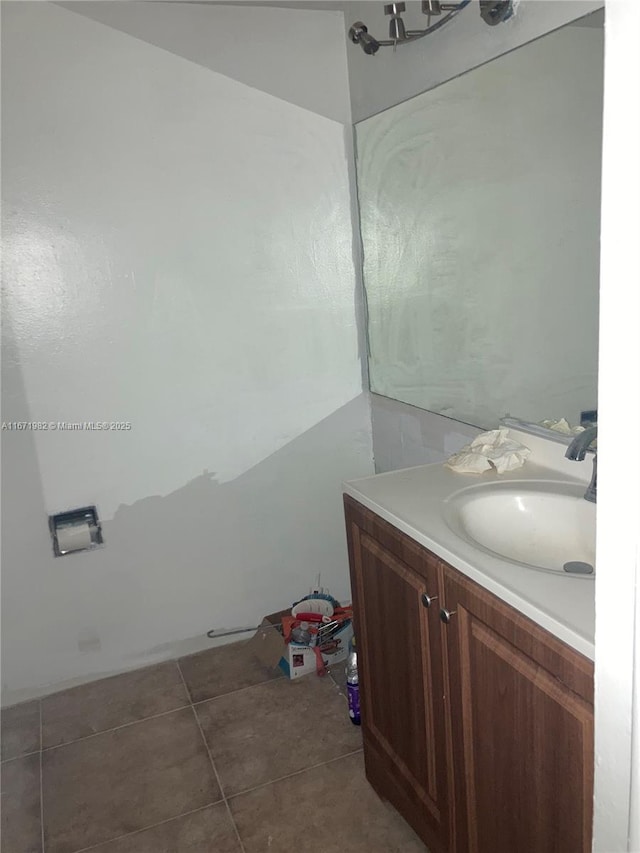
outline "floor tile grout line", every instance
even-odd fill
[[[43,725],[42,702],[40,699],[39,704],[39,731],[40,739],[39,762],[40,801],[41,840],[42,853],[45,853],[45,839],[44,816],[43,783],[43,752],[42,748],[43,744]]]
[[[91,739],[155,719],[190,708],[192,703],[189,703],[184,705],[165,711],[135,720],[107,729],[102,730],[73,740],[43,748],[42,752],[49,752]]]
[[[30,752],[21,754],[10,758],[3,759],[0,763],[3,766],[12,762],[39,754],[41,750],[37,749]]]
[[[227,813],[232,825],[240,847],[241,853],[246,853],[245,848],[225,794],[221,779],[217,769],[203,729],[194,704],[192,703],[191,707],[195,721],[201,736],[205,748],[224,803]],[[176,664],[178,671],[187,691],[189,691],[178,660],[176,660]]]
[[[222,803],[222,799],[215,801],[168,818],[158,822],[119,836],[102,841],[97,844],[82,848],[72,853],[86,853],[98,849],[102,846],[108,844],[112,844],[126,838],[134,836],[163,825],[172,821],[181,819],[213,807]]]
[[[192,694],[190,689],[187,683],[181,668],[180,664],[180,660],[181,659],[177,658],[173,660],[175,664],[178,675],[181,682],[185,691],[186,696],[188,701],[191,706],[193,706],[194,702]]]
[[[210,761],[211,766],[215,776],[227,813],[232,825],[242,853],[246,853],[244,845],[224,791],[221,778],[216,766],[195,708],[196,707],[192,706],[193,715],[199,730]]]
[[[363,747],[344,754],[310,766],[286,775],[238,792],[227,796],[227,800],[232,800],[244,795],[269,786],[300,775],[305,773],[350,757],[359,754],[363,752]]]
[[[280,677],[270,679],[232,691],[198,701],[193,701],[180,668],[178,660],[174,660],[187,694],[187,703],[168,710],[96,732],[58,744],[44,747],[42,741],[42,724],[41,728],[41,744],[40,749],[4,760],[0,763],[5,763],[36,754],[41,751],[48,752],[116,731],[173,713],[194,706],[198,706],[219,699],[269,684],[281,681]],[[42,712],[40,702],[40,716]]]
[[[191,702],[195,706],[230,696],[266,685],[281,681],[285,677],[284,676],[277,676],[274,678],[269,678],[263,681],[240,688],[203,699],[194,701]]]
[[[334,678],[333,674],[330,669],[329,676],[333,682],[337,689],[338,695],[341,696],[348,704],[348,697],[346,693],[347,692],[343,692],[343,685]]]
[[[179,673],[186,692],[186,703],[171,709],[102,730],[68,741],[46,747],[43,746],[42,729],[42,699],[35,700],[40,703],[40,747],[30,752],[4,759],[0,759],[0,765],[43,752],[47,752],[73,744],[127,727],[164,716],[171,713],[208,702],[280,680],[283,676],[267,679],[261,682],[201,700],[193,700],[179,665],[179,659],[173,659]],[[18,704],[27,704],[26,701]],[[48,698],[47,695],[41,698]]]
[[[185,691],[187,704],[100,731],[63,743],[44,748],[43,703],[39,699],[39,749],[10,759],[5,759],[4,763],[39,754],[40,809],[42,853],[45,853],[45,841],[43,783],[43,759],[44,753],[129,727],[191,708],[209,758],[212,769],[220,791],[220,798],[212,802],[142,828],[79,850],[75,853],[82,853],[99,848],[103,844],[115,842],[122,838],[128,837],[214,806],[224,802],[226,811],[234,829],[242,853],[246,853],[245,848],[230,806],[230,800],[361,753],[362,747],[336,757],[323,761],[230,795],[225,794],[223,785],[197,713],[196,707],[216,699],[230,696],[272,683],[279,682],[282,678],[272,678],[212,697],[194,702],[188,687],[178,659],[173,659]],[[341,695],[340,686],[329,672],[331,682]]]

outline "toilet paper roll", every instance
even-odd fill
[[[90,525],[86,522],[59,528],[57,531],[58,549],[63,553],[84,549],[89,547],[92,543]]]

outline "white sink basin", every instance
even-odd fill
[[[568,577],[593,579],[595,573],[585,574],[568,573],[564,568],[566,563],[577,562],[595,566],[595,530],[596,506],[584,499],[585,485],[562,482],[520,480],[472,486],[455,493],[443,502],[444,518],[450,529],[473,546],[516,565],[538,570],[559,573]]]

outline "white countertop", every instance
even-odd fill
[[[344,492],[463,573],[590,659],[595,659],[595,577],[573,577],[521,567],[477,549],[454,533],[445,522],[442,512],[443,501],[467,486],[498,481],[531,480],[563,481],[584,483],[590,475],[591,466],[589,457],[584,463],[572,463],[562,458],[566,447],[511,431],[512,435],[532,449],[532,455],[522,468],[499,476],[494,470],[480,475],[458,474],[438,463],[390,472],[344,483]]]

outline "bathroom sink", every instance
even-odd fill
[[[584,499],[585,486],[568,482],[521,480],[477,485],[456,492],[443,502],[443,512],[446,523],[452,531],[475,547],[520,567],[556,573],[575,578],[593,578],[595,574],[588,569],[595,566],[595,530],[596,506]]]

